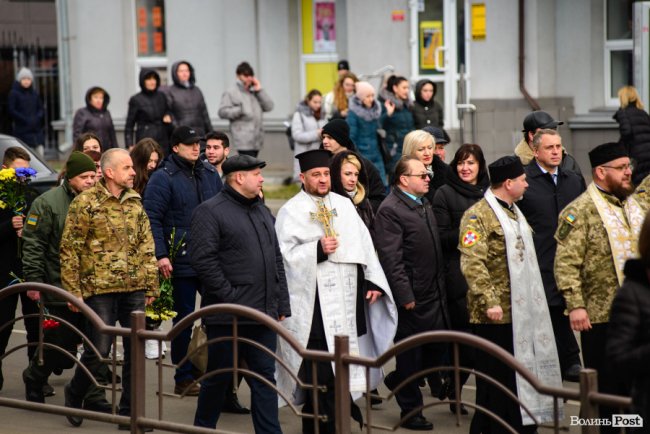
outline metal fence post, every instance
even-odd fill
[[[335,362],[335,421],[337,434],[350,434],[350,426],[351,410],[349,378],[349,366],[343,362],[342,358],[349,354],[349,336],[336,335],[335,338],[335,346],[334,350]]]
[[[599,417],[599,411],[598,404],[592,403],[589,398],[590,393],[598,392],[598,374],[596,370],[592,369],[582,369],[580,373],[580,395],[581,407],[579,417],[585,419],[594,419]],[[584,424],[581,429],[582,434],[599,434],[600,431],[599,426],[592,426],[588,424]]]
[[[145,416],[145,397],[146,379],[144,349],[144,341],[138,335],[138,331],[145,330],[145,313],[142,311],[136,311],[131,313],[131,355],[130,353],[131,362],[131,434],[141,434],[145,431],[135,423],[139,418]]]

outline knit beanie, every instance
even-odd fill
[[[333,119],[322,127],[322,134],[326,134],[335,140],[340,145],[350,150],[355,150],[355,147],[349,136],[349,126],[345,120],[339,119]]]
[[[83,173],[91,171],[94,172],[97,170],[94,162],[89,156],[83,153],[78,151],[74,151],[70,156],[66,164],[66,172],[65,177],[69,180]]]
[[[28,68],[22,67],[19,71],[16,76],[16,81],[20,82],[23,78],[28,78],[33,81],[33,74]]]
[[[373,86],[369,83],[364,81],[360,81],[356,83],[355,82],[356,97],[361,100],[362,100],[367,96],[372,93],[374,94],[375,90]]]

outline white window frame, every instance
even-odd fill
[[[612,52],[621,51],[628,51],[632,52],[633,48],[633,39],[624,39],[608,40],[607,37],[608,22],[607,17],[607,2],[613,0],[607,0],[603,2],[604,14],[604,67],[604,97],[605,105],[609,107],[619,107],[619,101],[617,97],[612,98],[611,70],[612,66],[611,60],[612,56]]]

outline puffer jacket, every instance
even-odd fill
[[[346,120],[350,128],[350,138],[361,153],[373,161],[377,155],[381,160],[381,153],[378,142],[377,131],[380,127],[380,119],[382,111],[380,104],[375,100],[373,106],[370,108],[365,107],[359,99],[355,96],[350,99],[348,116]]]
[[[202,282],[202,306],[223,303],[234,303],[254,308],[276,319],[280,316],[291,317],[291,311],[283,261],[274,227],[274,217],[259,198],[247,199],[227,185],[223,191],[213,198],[198,206],[193,214],[191,226],[195,241],[189,252],[198,275]],[[206,318],[207,324],[223,324],[233,321],[228,315],[214,315]],[[243,317],[239,321],[250,322]]]
[[[34,146],[44,144],[43,121],[44,112],[43,105],[38,94],[34,88],[33,84],[28,88],[23,88],[18,81],[15,81],[9,93],[7,106],[8,112],[13,121],[13,135],[29,145]]]
[[[191,248],[190,227],[192,213],[198,205],[216,195],[222,188],[222,182],[215,168],[209,163],[199,160],[194,164],[172,153],[162,161],[158,169],[152,174],[145,190],[143,203],[150,220],[155,244],[155,253],[156,259],[161,259],[169,256],[169,241],[173,229],[175,229],[175,238],[174,243],[178,243],[182,239],[186,245],[175,258],[173,264],[173,277],[192,277],[196,275],[192,267],[187,251]]]
[[[427,79],[419,80],[415,87],[415,100],[412,109],[414,124],[416,129],[421,129],[427,126],[432,126],[440,128],[444,128],[444,118],[442,106],[434,99],[437,92],[437,84],[432,81]],[[432,84],[433,88],[433,95],[431,100],[427,102],[421,98],[421,93],[422,87],[427,84]]]
[[[73,122],[73,140],[76,140],[82,133],[91,132],[97,135],[100,139],[102,152],[112,148],[118,147],[117,137],[111,115],[107,108],[110,102],[110,96],[102,87],[94,86],[88,90],[85,97],[86,107],[79,109],[75,114]],[[98,110],[90,104],[90,96],[97,91],[102,91],[104,94],[104,102],[102,108]]]
[[[158,90],[160,85],[160,77],[155,70],[149,69],[142,69],[139,78],[139,84],[142,92],[132,96],[129,100],[128,110],[125,127],[125,144],[128,148],[144,138],[152,138],[166,151],[168,147],[171,125],[163,123],[163,116],[172,114],[167,105],[167,100],[164,94]],[[144,77],[153,74],[157,84],[155,91],[150,91],[145,88],[144,81]],[[134,128],[135,130],[135,140],[134,137]]]
[[[319,119],[316,119],[313,112],[305,101],[301,101],[297,106],[292,119],[291,132],[297,148],[298,146],[302,146],[304,151],[311,149],[317,149],[321,141],[318,130],[322,128],[327,122],[324,110],[321,110]]]
[[[154,243],[148,218],[142,205],[140,196],[132,189],[125,190],[118,199],[112,195],[105,186],[104,180],[100,180],[95,186],[79,194],[70,205],[60,246],[61,279],[63,288],[76,296],[81,296],[85,299],[97,295],[111,293],[145,291],[146,296],[157,296],[159,292],[158,287],[158,270],[154,253]]]
[[[188,61],[179,61],[172,64],[171,72],[173,84],[162,90],[167,98],[167,105],[172,114],[172,127],[187,126],[195,130],[200,137],[213,130],[205,101],[202,92],[195,84],[196,79],[193,66]],[[177,69],[181,63],[188,64],[190,71],[190,75],[189,82],[185,85],[178,80]]]
[[[633,181],[636,186],[650,173],[650,118],[645,111],[631,104],[626,107],[618,110],[613,117],[619,123],[620,137],[620,141],[625,145],[631,159],[635,160],[635,167],[633,175]]]
[[[260,150],[263,146],[263,126],[262,122],[263,112],[268,112],[273,109],[274,103],[264,89],[257,91],[247,91],[241,82],[237,81],[233,87],[223,93],[218,114],[220,118],[229,120],[233,146],[238,150]]]

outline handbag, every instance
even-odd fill
[[[195,325],[193,328],[190,342],[188,348],[189,359],[194,366],[203,373],[205,373],[207,369],[208,357],[208,348],[206,344],[207,342],[207,334],[203,325]]]

